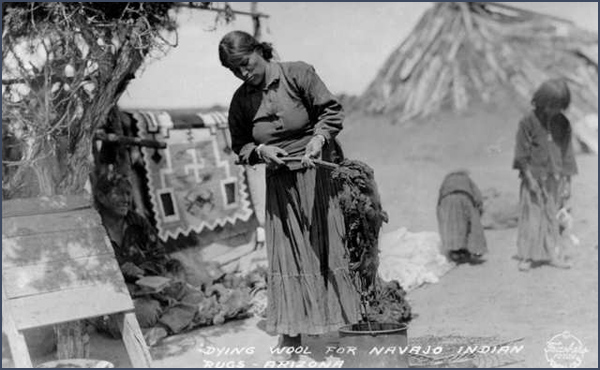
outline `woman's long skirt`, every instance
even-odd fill
[[[560,253],[561,243],[560,228],[557,216],[558,211],[564,202],[560,195],[566,182],[551,176],[539,183],[543,190],[543,196],[540,197],[530,191],[526,184],[522,180],[520,191],[520,215],[518,229],[517,245],[518,251],[518,258],[522,260],[530,260],[534,262],[546,262],[554,260]]]
[[[439,230],[443,249],[446,253],[453,251],[466,250],[473,254],[484,255],[488,250],[483,227],[481,223],[479,210],[474,205],[470,197],[466,194],[457,192],[445,196],[440,202],[437,208],[437,214]]]
[[[348,266],[348,254],[343,238],[345,234],[344,221],[338,199],[339,189],[331,180],[329,171],[317,168],[292,171],[285,170],[267,173],[266,222],[266,242],[269,266],[268,285],[267,332],[290,335],[305,334],[321,334],[338,329],[344,325],[358,322],[360,318],[360,308],[359,297],[350,278]]]

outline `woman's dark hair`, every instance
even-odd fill
[[[532,99],[532,103],[536,108],[549,107],[555,107],[563,109],[567,109],[570,104],[571,96],[567,83],[562,79],[550,79],[541,84],[541,85],[534,94]]]
[[[259,42],[251,35],[242,31],[232,31],[225,35],[219,43],[219,57],[222,65],[228,68],[236,68],[243,59],[245,57],[255,51],[257,51],[267,62],[273,58],[273,46],[269,43],[263,42]]]

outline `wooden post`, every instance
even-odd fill
[[[134,313],[126,313],[124,314],[120,314],[118,321],[123,341],[130,358],[133,368],[151,368],[152,359],[145,341],[144,337]]]
[[[54,328],[57,335],[57,357],[59,360],[70,359],[85,359],[89,358],[89,336],[87,332],[87,329],[83,321],[76,321],[58,325]]]
[[[253,22],[254,30],[254,38],[260,42],[261,36],[261,29],[260,18],[258,10],[258,3],[256,2],[251,2],[251,10]]]

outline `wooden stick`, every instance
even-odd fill
[[[338,169],[339,165],[329,162],[318,159],[313,159],[312,161],[316,164],[322,167],[333,170]],[[289,162],[302,161],[302,157],[281,157],[281,159],[285,162]]]
[[[165,149],[168,145],[164,142],[147,139],[142,139],[134,137],[119,135],[111,133],[107,133],[99,129],[94,135],[94,139],[104,142],[120,144],[126,146],[137,146],[153,148],[160,149]]]
[[[463,20],[464,21],[467,33],[467,39],[472,34],[473,28],[473,24],[471,16],[471,12],[468,3],[462,2],[457,2],[461,11]]]

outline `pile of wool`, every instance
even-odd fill
[[[197,318],[200,323],[206,325],[222,325],[226,320],[246,318],[250,316],[249,311],[252,305],[251,300],[250,289],[245,286],[237,285],[233,286],[222,283],[217,283],[205,288],[205,299],[199,304]],[[241,282],[241,279],[235,279]]]
[[[411,307],[406,299],[406,292],[401,286],[397,280],[386,282],[379,278],[375,290],[371,293],[373,295],[366,298],[369,303],[367,310],[367,319],[372,322],[387,323],[402,323],[410,321],[412,317],[412,312]]]
[[[205,325],[219,325],[229,320],[246,318],[256,314],[260,315],[264,309],[262,302],[256,300],[257,292],[267,289],[266,288],[266,269],[259,267],[246,274],[235,272],[226,274],[209,284],[204,285],[202,288],[205,298],[199,305],[198,319]],[[260,306],[260,309],[254,306]]]
[[[386,283],[378,277],[379,257],[379,250],[378,243],[380,230],[383,223],[388,221],[388,215],[383,209],[377,185],[375,181],[373,169],[363,162],[356,160],[345,160],[332,172],[332,178],[341,184],[340,203],[344,217],[346,229],[345,241],[349,252],[349,267],[356,289],[360,293],[363,306],[365,311],[363,319],[367,321],[390,322],[404,322],[409,320],[411,316],[411,309],[405,298],[406,293],[397,281]]]

